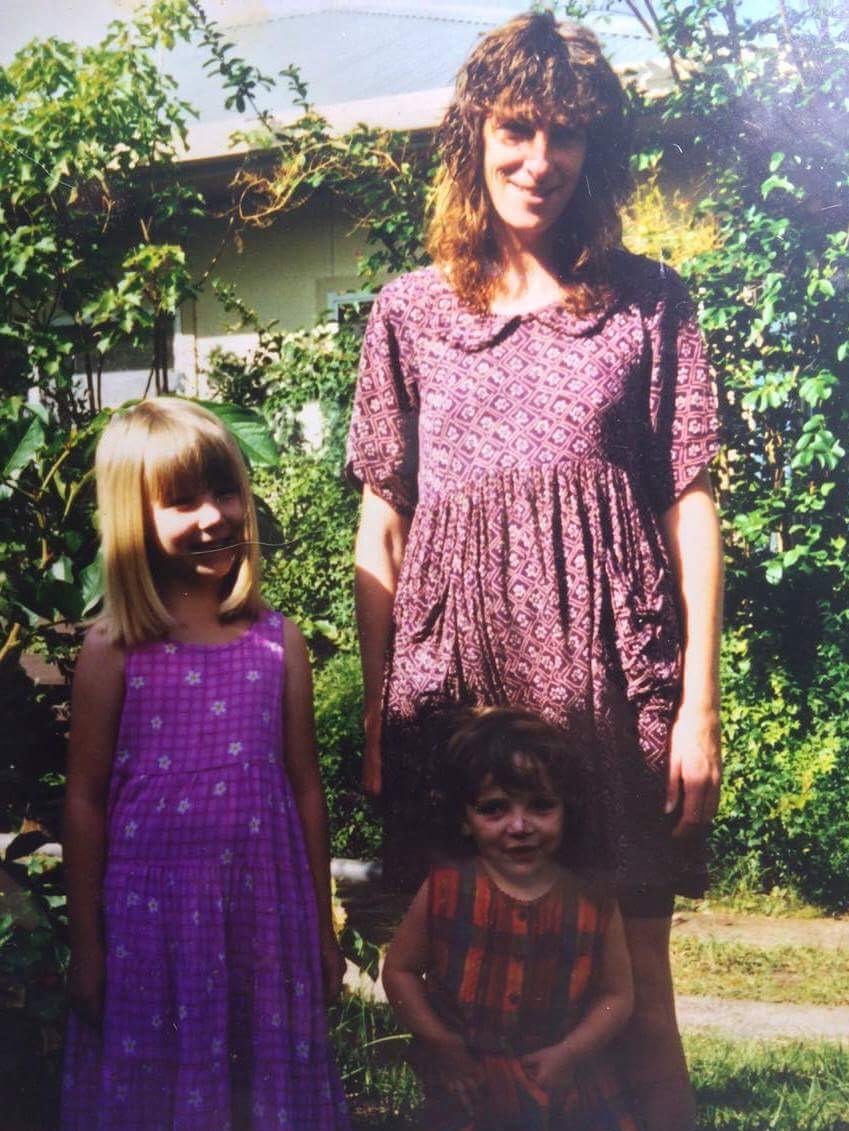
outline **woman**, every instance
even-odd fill
[[[428,243],[435,265],[396,280],[380,292],[367,329],[350,439],[349,474],[363,485],[362,518],[356,546],[358,615],[365,680],[365,789],[386,798],[386,864],[398,872],[403,841],[416,850],[426,783],[415,731],[427,708],[457,701],[521,705],[569,728],[582,742],[590,803],[585,819],[586,863],[616,881],[637,992],[634,1014],[623,1043],[625,1067],[649,1131],[683,1131],[693,1126],[694,1105],[675,1019],[668,951],[673,896],[704,891],[704,830],[716,812],[720,773],[717,669],[722,553],[707,467],[718,446],[713,399],[703,349],[686,292],[674,272],[620,250],[619,209],[629,193],[629,132],[624,95],[591,32],[537,13],[521,16],[483,38],[461,71],[442,129],[443,155]]]

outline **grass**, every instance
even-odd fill
[[[702,1036],[694,1036],[684,1040],[699,1103],[698,1131],[849,1131],[849,1051],[830,1044],[770,1042],[730,1042]]]
[[[723,943],[684,936],[673,937],[671,948],[676,991],[683,994],[811,1005],[849,1005],[849,963],[846,950],[828,950],[811,947],[780,946],[761,948],[741,943]]]
[[[776,886],[767,892],[758,890],[744,882],[730,883],[711,888],[706,899],[694,900],[676,897],[676,909],[700,912],[728,912],[736,914],[763,915],[776,918],[791,918],[812,919],[827,916],[829,911],[806,901],[792,889]]]
[[[704,1036],[689,1036],[685,1042],[699,1104],[698,1131],[849,1131],[849,1050],[822,1043],[730,1041]],[[351,1109],[354,1131],[414,1131],[421,1100],[417,1080],[403,1061],[404,1040],[388,1009],[352,998],[338,1006],[334,1042]]]

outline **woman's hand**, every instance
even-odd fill
[[[333,1002],[341,993],[346,967],[346,962],[335,936],[335,934],[323,939],[320,946],[320,960],[324,993],[326,1002]]]
[[[479,1104],[479,1093],[484,1080],[484,1074],[482,1068],[469,1052],[460,1034],[451,1033],[440,1037],[426,1039],[421,1042],[426,1056],[435,1070],[444,1088],[457,1099],[467,1113],[473,1117]]]
[[[722,608],[723,559],[719,522],[707,470],[702,470],[661,517],[661,528],[677,583],[684,641],[681,699],[670,737],[666,813],[681,808],[673,833],[678,837],[692,835],[710,823],[717,810],[721,772],[719,713],[719,649]]]
[[[692,709],[682,702],[673,725],[670,737],[669,766],[666,812],[671,813],[680,806],[680,814],[672,834],[678,837],[691,836],[703,829],[712,821],[718,808],[721,778],[721,747],[719,714],[715,708]]]
[[[72,955],[68,975],[68,990],[71,1006],[85,1022],[95,1028],[99,1029],[102,1021],[105,980],[105,957],[101,947],[88,947],[82,955]]]
[[[560,1044],[543,1048],[520,1058],[521,1065],[528,1077],[552,1098],[555,1104],[563,1099],[574,1081],[574,1060],[568,1049]]]

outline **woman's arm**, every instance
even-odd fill
[[[104,626],[96,624],[88,633],[77,660],[73,682],[67,784],[64,817],[64,854],[67,876],[70,947],[69,992],[75,1008],[91,1025],[99,1025],[102,1014],[102,999],[105,976],[105,962],[102,916],[102,894],[105,851],[107,796],[124,695],[124,649],[109,642]]]
[[[364,685],[364,710],[365,744],[362,775],[365,792],[375,797],[381,793],[380,727],[381,721],[381,697],[386,653],[390,636],[393,607],[398,577],[403,559],[411,521],[395,510],[366,484],[363,490],[361,517],[355,545],[355,597]]]
[[[681,697],[670,740],[667,812],[671,812],[681,803],[680,817],[673,833],[687,836],[712,821],[718,806],[721,771],[719,707],[719,648],[722,616],[723,560],[719,522],[707,470],[701,471],[661,517],[661,528],[678,586],[684,643]]]
[[[433,1010],[427,998],[423,976],[428,963],[427,916],[429,885],[425,882],[415,896],[388,949],[383,970],[383,982],[389,1002],[396,1014],[422,1045],[424,1053],[440,1076],[445,1087],[456,1095],[467,1111],[472,1112],[476,1093],[482,1078],[481,1068],[471,1056],[461,1035],[445,1026]]]
[[[557,1098],[570,1086],[579,1067],[605,1048],[627,1022],[633,1009],[633,985],[630,962],[621,915],[617,905],[613,911],[604,938],[599,982],[589,1007],[580,1021],[562,1042],[520,1058],[524,1069],[540,1086]]]
[[[321,961],[325,992],[329,1000],[335,998],[341,990],[345,964],[335,936],[332,921],[329,842],[327,808],[319,771],[314,722],[312,676],[307,648],[301,631],[292,621],[285,619],[284,640],[286,663],[284,691],[284,762],[301,823],[308,860],[316,897]]]

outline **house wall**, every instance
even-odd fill
[[[362,286],[356,271],[357,260],[366,250],[365,232],[352,230],[353,224],[330,195],[320,195],[279,219],[269,228],[247,230],[235,244],[230,240],[211,273],[225,284],[234,284],[238,297],[258,314],[261,323],[276,320],[281,329],[294,329],[315,325],[328,309],[328,294],[360,291]],[[175,369],[181,376],[180,391],[205,396],[204,370],[210,353],[216,346],[242,353],[249,351],[256,341],[256,335],[233,328],[238,316],[228,313],[207,284],[199,297],[183,307],[175,339]],[[192,275],[197,278],[205,271],[221,245],[224,223],[212,221],[202,224],[187,247]]]

